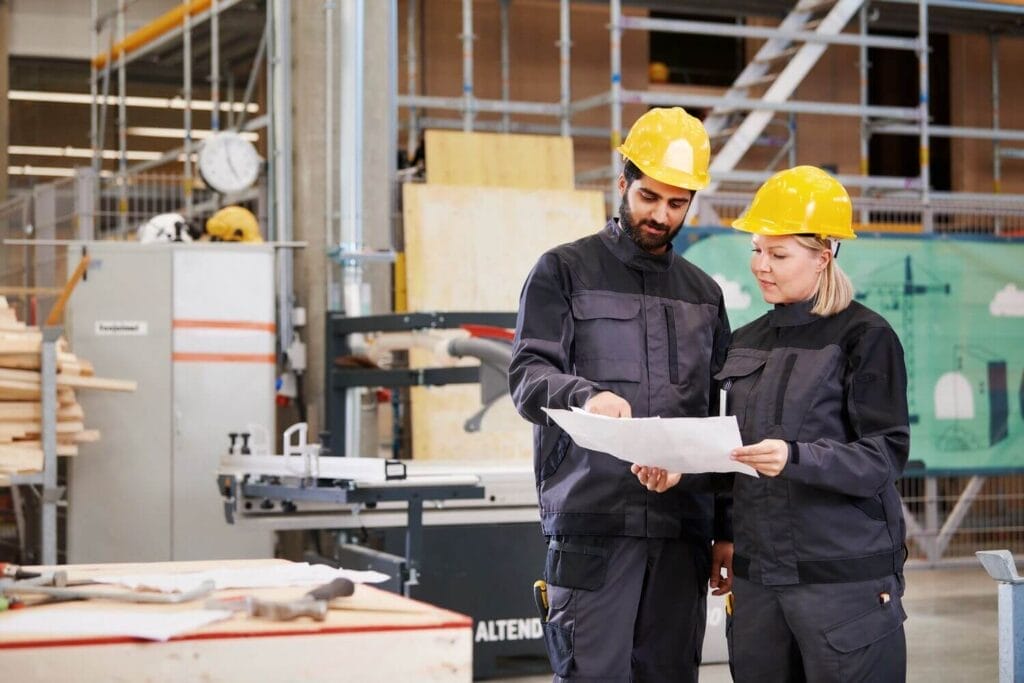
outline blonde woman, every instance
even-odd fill
[[[751,271],[772,311],[736,331],[723,368],[716,376],[728,394],[728,410],[738,419],[744,445],[732,457],[757,469],[759,478],[736,475],[733,491],[734,556],[732,662],[736,681],[905,681],[906,655],[902,605],[905,526],[896,484],[909,454],[909,435],[904,354],[895,332],[882,317],[852,299],[852,286],[836,262],[840,240],[853,238],[851,201],[843,186],[819,168],[800,166],[775,174],[758,191],[748,211],[732,227],[752,234]],[[633,468],[642,484],[663,492],[680,478],[657,469]]]

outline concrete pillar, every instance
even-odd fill
[[[305,249],[296,250],[294,263],[295,293],[298,303],[307,309],[307,324],[299,332],[307,347],[307,368],[304,387],[311,434],[317,434],[323,425],[324,324],[326,307],[328,237],[325,233],[324,193],[334,190],[334,183],[324,177],[325,155],[334,153],[324,148],[324,49],[325,43],[324,2],[291,2],[292,22],[292,58],[293,138],[294,162],[293,239],[309,243]]]
[[[300,304],[307,308],[307,326],[300,332],[307,345],[307,369],[305,383],[308,417],[313,435],[322,428],[324,397],[324,355],[324,322],[329,304],[327,289],[332,268],[335,282],[339,281],[337,269],[331,265],[326,252],[338,243],[337,220],[332,221],[333,232],[328,236],[325,226],[325,192],[333,193],[337,212],[337,172],[338,118],[337,101],[334,106],[333,149],[325,149],[325,6],[330,0],[292,3],[294,190],[293,239],[308,242],[308,247],[295,253],[295,292]],[[364,164],[364,232],[367,248],[390,248],[394,145],[391,121],[395,115],[391,102],[389,40],[390,2],[366,1],[365,105]],[[391,311],[390,265],[369,264],[365,272],[371,288],[371,313]],[[340,28],[335,24],[334,79],[340,74]],[[332,178],[325,177],[326,154],[332,154]],[[331,97],[338,98],[337,80]],[[339,10],[336,6],[333,14],[337,20]],[[355,144],[349,139],[340,144]]]
[[[9,112],[8,92],[9,88],[9,51],[10,3],[6,0],[0,0],[0,201],[6,200],[8,191],[8,174]]]

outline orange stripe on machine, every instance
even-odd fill
[[[174,319],[172,325],[174,329],[225,329],[265,331],[274,334],[276,331],[276,326],[274,322],[251,321],[217,320]]]
[[[221,362],[244,363],[263,363],[276,364],[276,358],[274,354],[247,353],[213,353],[191,352],[176,352],[171,355],[174,362],[212,362],[216,363]]]

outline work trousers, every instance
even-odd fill
[[[693,541],[623,537],[602,537],[558,536],[550,538],[545,571],[549,604],[548,619],[544,626],[545,640],[556,681],[649,682],[696,683],[705,629],[707,588],[710,571],[710,545]]]
[[[733,584],[734,604],[730,643],[734,680],[738,683],[799,683],[805,681],[816,683],[849,683],[861,681],[873,683],[900,683],[906,680],[906,647],[903,623],[906,618],[901,601],[903,590],[902,577],[892,576],[859,582],[778,586],[765,586],[736,577]]]

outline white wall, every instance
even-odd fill
[[[91,59],[90,1],[86,0],[10,0],[10,18],[9,55],[14,56],[47,57],[71,59]],[[139,0],[131,5],[126,14],[126,33],[133,31],[179,4],[176,0]],[[116,0],[100,0],[98,5],[100,14],[116,9]],[[109,42],[109,38],[105,33],[101,40],[101,48]],[[112,19],[109,24],[113,30],[116,22]]]

